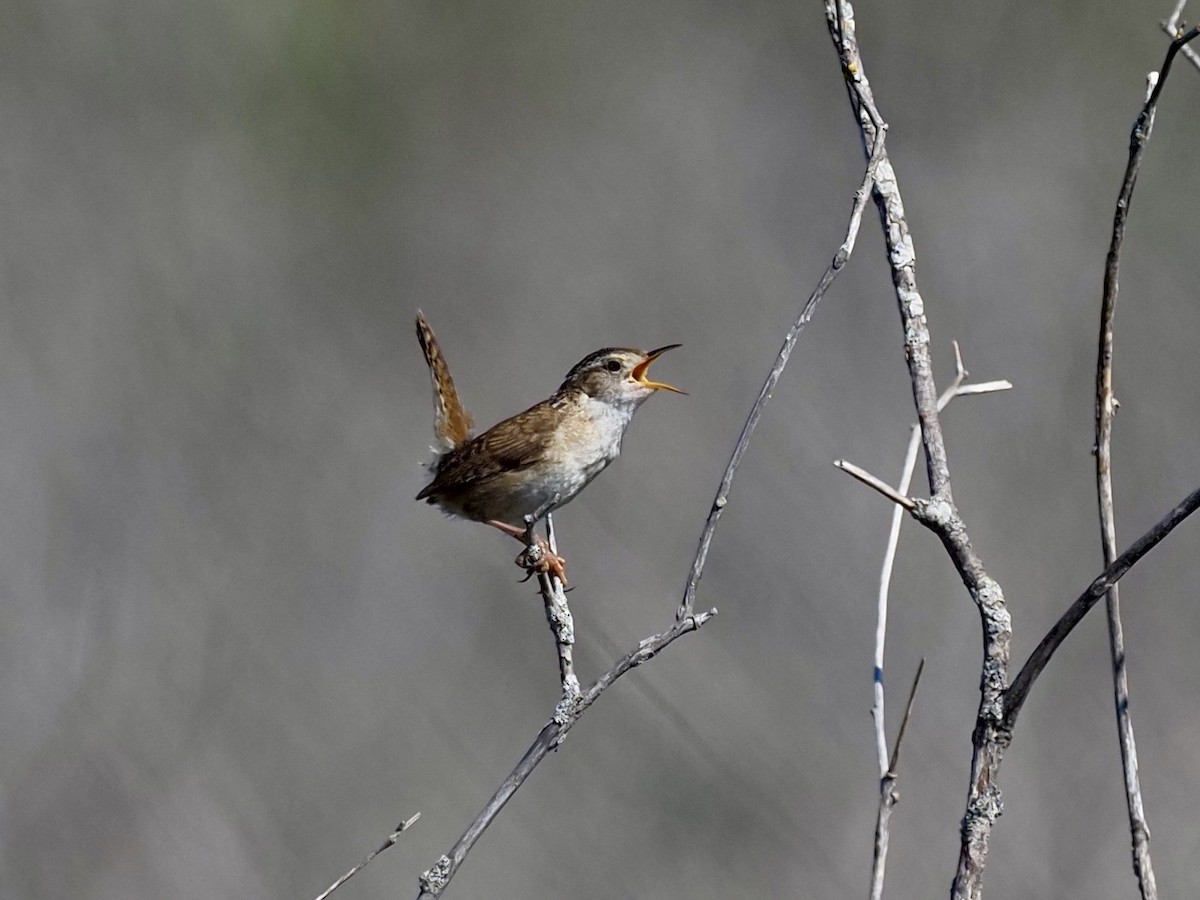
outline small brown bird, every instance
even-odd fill
[[[416,320],[417,334],[430,369],[434,392],[435,430],[442,450],[431,467],[435,478],[415,498],[436,505],[449,514],[484,523],[524,540],[529,516],[535,521],[570,501],[619,455],[623,436],[639,406],[658,389],[684,393],[673,386],[647,379],[649,367],[662,353],[681,345],[673,344],[648,352],[623,348],[605,348],[590,354],[570,370],[561,386],[551,397],[473,437],[471,431],[472,422],[459,399],[441,349],[427,320],[419,311]],[[566,584],[565,563],[539,538],[536,571],[551,572]]]

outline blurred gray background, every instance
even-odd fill
[[[416,503],[432,436],[428,379],[410,324],[419,305],[434,322],[467,403],[485,426],[546,396],[580,357],[602,345],[684,343],[655,369],[691,395],[655,397],[640,413],[620,461],[559,517],[585,678],[671,619],[720,470],[783,332],[839,242],[863,160],[819,3],[547,2],[8,0],[0,6],[0,715],[0,896],[18,898],[311,898],[418,809],[421,823],[337,896],[414,897],[417,877],[457,838],[545,721],[558,697],[554,652],[533,586],[517,584],[514,542]],[[870,717],[874,592],[890,508],[830,465],[842,456],[894,480],[913,413],[878,222],[869,210],[856,256],[803,338],[740,472],[699,596],[721,616],[615,686],[519,793],[450,886],[453,897],[695,898],[865,895],[877,792]],[[958,338],[977,379],[1011,378],[1013,393],[957,401],[944,418],[957,497],[979,551],[1011,602],[1018,662],[1100,568],[1091,458],[1092,384],[1102,262],[1131,123],[1165,47],[1163,3],[906,2],[860,4],[859,34],[909,211],[942,383]],[[1134,206],[1118,312],[1116,486],[1122,547],[1199,482],[1197,71],[1181,62],[1166,93]],[[1037,684],[1003,771],[1006,812],[996,831],[985,887],[995,898],[1128,897],[1134,892],[1102,615],[1091,615]],[[943,896],[954,869],[978,685],[979,619],[936,541],[910,524],[901,540],[887,656],[892,730],[918,659],[929,660],[904,756],[887,895]],[[1200,893],[1197,524],[1187,523],[1124,582],[1133,704],[1158,881],[1168,897]]]

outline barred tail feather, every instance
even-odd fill
[[[434,431],[443,450],[453,449],[470,438],[474,422],[461,403],[443,353],[431,327],[419,309],[416,318],[416,332],[431,374],[435,414]]]

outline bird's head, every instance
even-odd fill
[[[669,384],[649,380],[648,373],[651,364],[662,354],[681,345],[672,344],[648,352],[625,348],[605,348],[588,355],[568,373],[560,391],[578,390],[595,399],[623,408],[635,408],[656,391],[665,390],[683,394],[685,392]]]

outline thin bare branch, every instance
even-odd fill
[[[633,649],[619,659],[571,704],[565,700],[559,703],[553,718],[544,726],[512,772],[508,775],[472,823],[447,854],[442,856],[435,865],[420,877],[420,897],[424,900],[438,896],[457,871],[474,844],[540,762],[565,739],[566,735],[583,714],[607,688],[628,671],[652,659],[678,638],[701,627],[718,612],[714,608],[704,613],[694,614],[666,631],[644,639]]]
[[[384,842],[379,848],[369,854],[357,865],[351,869],[338,879],[327,889],[315,898],[315,900],[325,900],[335,891],[372,861],[375,857],[395,844],[403,832],[407,830],[419,820],[421,813],[417,812],[413,816],[399,824],[396,829]]]
[[[1183,32],[1181,19],[1187,0],[1179,0],[1170,18],[1160,24],[1165,33],[1173,39],[1181,37]],[[1200,55],[1191,46],[1182,46],[1181,52],[1200,70]]]
[[[789,359],[800,334],[813,316],[817,305],[849,260],[856,242],[864,209],[874,183],[878,162],[884,151],[885,130],[880,128],[874,137],[861,184],[855,193],[844,240],[807,300],[798,317],[789,330],[744,424],[722,477],[705,523],[676,618],[681,621],[692,613],[696,594],[716,526],[727,503],[732,482],[756,426]]]
[[[1156,101],[1166,79],[1153,72],[1147,77],[1147,92],[1143,107],[1131,134],[1129,155],[1114,213],[1110,243],[1105,266],[1097,363],[1095,413],[1095,469],[1103,558],[1106,567],[1112,564],[1117,552],[1111,449],[1113,421],[1118,404],[1113,392],[1114,320],[1119,288],[1120,259],[1129,210],[1142,158],[1153,128]],[[1133,866],[1143,900],[1157,900],[1157,891],[1149,845],[1150,835],[1141,794],[1136,745],[1129,702],[1127,665],[1118,588],[1114,583],[1106,592],[1106,612],[1113,680],[1114,703],[1132,845]],[[1167,73],[1173,53],[1169,53],[1163,69],[1163,77]],[[1186,47],[1173,42],[1172,51]],[[1182,11],[1182,3],[1176,12],[1176,19]]]
[[[899,751],[909,723],[917,690],[925,663],[922,657],[916,672],[889,763],[880,780],[880,802],[878,807],[870,900],[881,900],[890,838],[890,820],[892,812],[900,797],[896,788]]]
[[[955,396],[961,396],[990,393],[1013,389],[1012,383],[1006,380],[997,380],[994,381],[964,385],[955,392]]]
[[[1096,578],[1063,614],[1031,654],[1010,686],[1005,696],[1005,724],[1011,729],[1028,696],[1029,691],[1060,645],[1096,602],[1142,558],[1200,506],[1200,488],[1197,488],[1136,541]]]
[[[891,577],[893,573],[904,509],[901,504],[894,504],[888,538],[881,570],[877,602],[877,617],[872,678],[873,684],[873,699],[872,716],[875,727],[877,757],[880,779],[885,777],[889,768],[885,721],[884,663]],[[897,493],[906,497],[910,487],[920,445],[919,426],[913,425]]]
[[[899,506],[911,512],[915,511],[917,507],[917,502],[911,498],[898,492],[885,482],[858,466],[845,460],[834,460],[834,465],[864,484],[872,488]]]
[[[920,661],[914,678],[893,749],[889,765],[888,774],[895,778],[897,769],[901,744],[906,733],[913,709],[916,694],[926,661],[924,656]]]

